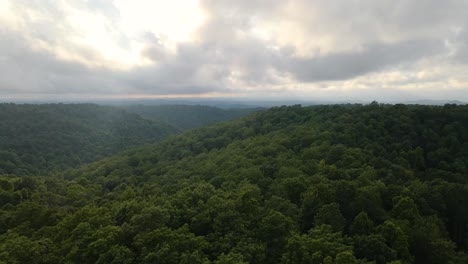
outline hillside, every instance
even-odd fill
[[[132,105],[128,106],[120,106],[130,112],[138,114],[144,118],[158,121],[162,121],[182,130],[184,130],[201,127],[224,121],[226,121],[238,118],[252,112],[260,110],[260,108],[243,108],[223,109],[216,107],[200,105]]]
[[[53,170],[58,170],[92,162],[133,146],[156,142],[176,132],[174,128],[164,123],[146,120],[135,114],[129,113],[120,109],[89,104],[54,104],[32,105],[0,104],[0,174],[38,174]]]
[[[1,177],[0,182],[1,194],[0,231],[0,258],[8,263],[172,263],[438,263],[468,263],[468,106],[431,106],[381,105],[374,103],[366,106],[356,105],[303,107],[280,107],[252,114],[237,120],[191,131],[154,145],[131,150],[57,177]]]

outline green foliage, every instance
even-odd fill
[[[87,104],[54,104],[32,105],[0,104],[0,174],[14,174],[23,175],[44,174],[51,171],[64,169],[92,162],[131,147],[156,142],[176,132],[174,128],[164,123],[146,120],[137,115],[116,108]]]
[[[148,105],[133,105],[129,106],[120,106],[130,112],[135,113],[147,119],[164,122],[172,126],[182,130],[192,129],[238,118],[252,112],[260,110],[257,108],[245,108],[223,109],[215,107],[196,105],[156,105],[152,106]],[[246,129],[245,133],[249,133]]]
[[[338,253],[335,260],[335,264],[357,264],[358,262],[358,261],[354,256],[352,252],[353,251],[346,251]]]
[[[365,212],[360,212],[354,219],[350,227],[350,234],[359,236],[360,235],[369,235],[373,232],[374,224],[372,221]]]
[[[234,253],[230,253],[226,255],[225,254],[221,254],[214,263],[215,264],[247,264],[247,262],[243,261],[243,256],[240,254]]]
[[[326,224],[332,226],[333,230],[338,232],[342,232],[344,228],[345,222],[345,220],[341,213],[339,209],[339,205],[336,203],[333,203],[322,206],[315,217],[315,225],[318,226],[324,224]]]
[[[0,175],[0,262],[11,263],[353,263],[467,263],[468,228],[468,106],[416,106],[371,104],[367,106],[355,105],[306,107],[295,106],[274,108],[236,120],[190,131],[157,144],[140,147],[77,169],[46,176],[23,177],[12,175]],[[14,161],[16,155],[6,155],[9,161]]]
[[[282,263],[322,263],[328,258],[334,258],[338,253],[351,250],[352,248],[350,241],[342,236],[341,233],[334,232],[332,227],[327,225],[322,225],[312,229],[306,234],[302,235],[298,234],[293,235],[288,241],[285,252],[282,257]]]

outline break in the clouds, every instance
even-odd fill
[[[358,1],[310,0],[175,0],[169,1],[157,0],[0,0],[0,96],[6,98],[60,98],[182,96],[263,96],[340,99],[405,99],[428,98],[468,100],[468,20],[465,14],[468,7],[467,0],[398,0],[394,1],[362,0]]]

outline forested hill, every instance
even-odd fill
[[[251,114],[241,119],[188,132],[153,146],[138,148],[68,173],[61,178],[27,177],[3,177],[0,181],[1,192],[0,233],[0,258],[7,263],[157,263],[391,263],[468,263],[468,106],[429,106],[381,105],[374,103],[366,106],[356,105],[301,107],[282,107]]]
[[[130,112],[136,113],[147,119],[162,121],[182,130],[196,128],[234,119],[248,114],[249,113],[260,110],[260,108],[244,108],[222,109],[217,107],[198,105],[133,105],[129,106],[120,106]]]
[[[126,112],[120,109],[90,104],[43,104],[39,105],[19,104],[0,104],[0,174],[6,174],[11,173],[20,175],[45,173],[49,171],[67,168],[92,162],[133,146],[156,142],[175,132],[174,128],[165,123],[146,120],[135,114]]]

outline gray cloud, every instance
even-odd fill
[[[468,26],[467,26],[461,30],[456,37],[453,44],[455,47],[455,51],[453,55],[453,59],[457,62],[459,63],[468,64]],[[466,24],[468,25],[468,21]]]
[[[91,69],[79,63],[61,60],[49,52],[41,50],[34,50],[23,37],[11,32],[0,30],[0,50],[9,52],[2,52],[0,56],[0,70],[2,74],[0,81],[0,94],[8,94],[13,93],[20,94],[24,93],[39,94],[59,94],[82,93],[112,93],[118,86],[112,72],[102,69]]]
[[[370,72],[379,71],[388,67],[394,67],[402,63],[414,61],[426,56],[431,56],[443,53],[445,49],[442,41],[438,40],[422,40],[418,41],[411,41],[393,44],[376,44],[365,47],[362,51],[354,52],[346,52],[328,55],[310,59],[304,58],[294,59],[290,59],[280,63],[278,67],[286,67],[285,70],[291,73],[298,79],[302,81],[309,82],[333,80],[343,80],[366,74]]]
[[[277,72],[292,75],[298,82],[310,82],[344,80],[358,76],[416,62],[421,59],[447,55],[449,51],[443,44],[444,40],[450,38],[454,29],[460,27],[468,28],[468,23],[464,23],[464,13],[468,6],[466,1],[453,0],[440,2],[436,0],[424,1],[382,1],[368,0],[356,2],[314,1],[266,1],[262,0],[246,1],[216,1],[211,0],[203,2],[211,15],[210,21],[201,31],[205,41],[219,48],[232,66],[238,66],[244,70],[243,79],[251,83],[274,83],[274,77],[268,76],[273,68]],[[256,39],[242,40],[236,39],[236,31],[247,32],[254,26],[253,20],[263,18],[279,22],[288,18],[303,29],[303,34],[309,34],[308,40],[313,43],[318,33],[334,39],[339,45],[338,50],[320,55],[321,51],[317,50],[318,54],[306,57],[295,56],[295,47],[285,46],[278,50],[271,50],[268,43]],[[460,40],[460,44],[468,42]]]
[[[62,1],[47,0],[13,1],[13,13],[22,19],[23,28],[17,29],[0,26],[0,70],[4,76],[0,80],[0,94],[30,93],[55,94],[195,94],[215,92],[242,92],[247,87],[262,87],[263,91],[269,91],[265,87],[283,85],[286,78],[288,83],[309,84],[331,81],[342,81],[391,70],[395,71],[407,69],[408,65],[437,65],[441,61],[468,64],[468,23],[464,13],[468,8],[468,2],[463,0],[376,1],[371,0],[339,2],[335,1],[280,0],[203,0],[201,4],[207,15],[207,22],[195,33],[197,41],[188,43],[178,43],[174,52],[167,49],[155,32],[148,31],[137,40],[144,43],[141,55],[149,60],[151,64],[124,70],[86,65],[79,61],[65,60],[53,52],[58,48],[62,48],[82,59],[91,62],[100,60],[100,54],[91,47],[66,42],[67,37],[80,34],[74,25],[68,24]],[[120,48],[129,49],[135,37],[125,33],[121,28],[122,22],[119,9],[110,1],[98,0],[84,2],[73,0],[66,2],[84,12],[96,13],[104,17],[108,31]],[[266,38],[252,33],[259,25],[274,28]],[[39,47],[38,42],[45,43],[49,50]],[[37,21],[30,11],[42,18]],[[450,41],[451,47],[444,46],[444,41]],[[446,79],[455,78],[447,71]],[[413,66],[413,71],[424,71]],[[431,63],[421,64],[422,59]]]

